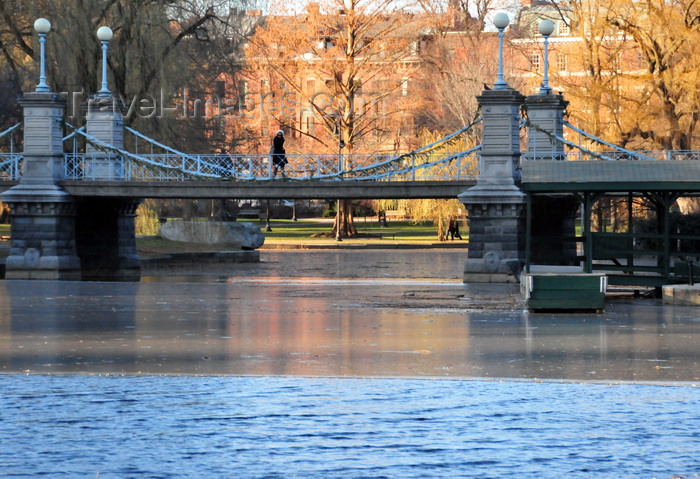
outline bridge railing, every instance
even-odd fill
[[[564,152],[554,150],[531,152],[522,152],[522,159],[526,161],[556,160],[569,161],[582,161],[600,159],[612,161],[633,161],[644,160],[667,161],[696,160],[700,160],[700,151],[684,150],[657,150],[635,151],[630,153],[616,150],[604,150],[600,149],[590,150],[565,146]]]
[[[562,125],[567,128],[571,135],[577,137],[577,143],[531,124],[528,120],[524,119],[523,125],[549,136],[550,141],[547,147],[521,153],[523,161],[552,160],[574,161],[597,160],[619,161],[624,160],[636,161],[641,160],[649,161],[672,160],[695,160],[700,159],[700,152],[687,150],[630,150],[606,141],[591,134],[565,121]],[[537,147],[537,142],[533,142],[533,146]]]
[[[23,155],[16,153],[11,154],[9,153],[0,153],[0,180],[19,180],[23,173]]]
[[[20,129],[22,121],[0,133],[0,160],[0,180],[16,180],[20,178],[22,173],[23,159],[22,152],[17,150],[21,147],[21,142]]]
[[[390,153],[368,154],[286,154],[288,163],[283,170],[275,167],[272,154],[193,154],[181,152],[160,143],[128,127],[124,130],[133,135],[137,141],[133,145],[141,151],[133,152],[110,145],[87,133],[66,123],[73,131],[65,140],[73,139],[73,153],[65,153],[65,175],[66,179],[150,181],[180,181],[197,178],[243,181],[283,179],[288,180],[364,180],[387,181],[408,180],[412,181],[435,180],[472,179],[477,178],[479,165],[478,147],[465,152],[454,153],[440,150],[454,150],[463,134],[479,123],[479,118],[471,124],[426,146],[405,154]],[[80,153],[75,146],[78,139],[92,147],[92,153]],[[138,148],[138,141],[146,142],[148,148]]]
[[[388,159],[386,155],[335,155],[287,154],[288,161],[283,174],[279,170],[276,175],[270,155],[192,155],[182,156],[167,154],[128,155],[117,153],[65,153],[64,172],[66,179],[80,180],[141,181],[184,181],[193,177],[242,181],[283,179],[288,180],[341,180],[415,181],[475,179],[478,175],[479,159],[476,148],[468,154],[452,153],[409,155]]]
[[[196,177],[243,181],[279,179],[283,175],[275,170],[270,154],[185,154],[149,139],[150,153],[135,153],[113,147],[66,123],[73,131],[63,139],[72,142],[74,153],[65,153],[65,178],[70,179],[94,180],[167,181],[182,181]],[[457,153],[435,152],[441,148],[454,150],[452,143],[459,139],[459,135],[476,125],[478,121],[430,145],[406,154],[387,153],[346,155],[342,154],[286,154],[288,162],[284,172],[284,179],[407,181],[454,180],[476,179],[479,172],[479,147]],[[565,126],[579,135],[579,142],[592,146],[586,147],[551,134],[551,148],[522,154],[522,160],[566,160],[570,161],[595,159],[614,160],[700,160],[700,151],[632,151],[607,143],[565,122]],[[0,180],[19,180],[23,170],[23,156],[15,148],[22,143],[14,137],[20,133],[20,123],[0,133]],[[89,143],[100,151],[88,154],[75,152],[78,139],[83,143]],[[126,129],[141,138],[147,138],[134,130]],[[523,125],[528,126],[527,120],[523,120]]]

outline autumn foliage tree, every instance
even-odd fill
[[[700,6],[695,0],[679,0],[671,2],[663,0],[648,0],[644,2],[618,2],[607,14],[607,21],[633,40],[638,52],[641,70],[635,79],[637,84],[635,99],[627,99],[628,106],[633,106],[638,114],[633,117],[634,121],[627,124],[623,133],[626,138],[640,137],[656,148],[685,150],[692,149],[697,141],[696,130],[700,116],[697,106],[700,99],[700,78],[697,73],[700,68],[699,40],[700,26]]]
[[[556,88],[561,88],[571,104],[569,111],[575,123],[594,135],[623,146],[647,149],[691,149],[697,141],[696,129],[698,120],[697,107],[700,83],[697,73],[700,63],[698,35],[700,8],[694,0],[651,0],[640,2],[629,0],[572,0],[567,2],[549,2],[552,18],[570,27],[570,39],[576,41],[567,43],[571,64],[566,72],[552,72],[551,79]],[[550,46],[550,57],[556,55],[558,47],[555,40]]]
[[[697,147],[700,137],[697,130],[700,114],[697,107],[700,97],[700,39],[700,7],[695,0],[648,0],[641,2],[629,0],[573,0],[564,4],[553,3],[563,20],[569,23],[573,35],[579,38],[579,57],[585,59],[581,71],[585,74],[577,77],[561,75],[555,78],[565,89],[565,94],[572,103],[569,110],[579,126],[604,139],[631,149],[647,149],[689,150]],[[682,211],[696,211],[700,205],[696,199],[684,198],[679,200]]]

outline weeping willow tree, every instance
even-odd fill
[[[445,200],[443,199],[430,199],[412,200],[403,199],[399,200],[378,200],[378,208],[381,210],[395,210],[404,211],[406,216],[416,223],[426,220],[431,220],[436,227],[439,242],[448,240],[448,233],[450,222],[455,221],[461,226],[465,226],[466,222],[464,221],[466,213],[465,207],[456,199]]]
[[[449,225],[453,220],[465,225],[466,209],[456,198],[448,200],[441,199],[391,200],[380,200],[378,204],[379,210],[404,210],[406,216],[416,222],[424,220],[432,220],[437,229],[437,234],[439,241],[447,241]],[[475,130],[468,130],[463,134],[457,136],[452,140],[443,144],[434,152],[447,153],[457,153],[469,150],[479,143],[479,132]],[[431,144],[441,139],[443,133],[424,130],[419,133],[424,144]],[[454,168],[453,164],[449,163],[432,167],[421,174],[429,175],[441,172],[436,170]],[[475,163],[470,173],[474,174],[478,173],[477,166]],[[420,179],[420,172],[416,177]]]
[[[158,234],[160,226],[160,224],[157,205],[155,200],[151,199],[146,199],[143,203],[139,205],[136,212],[135,225],[136,235],[146,235],[150,236]]]

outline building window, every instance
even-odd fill
[[[569,36],[571,32],[570,31],[570,27],[568,18],[564,20],[558,22],[558,35],[561,36]]]
[[[541,64],[540,59],[541,58],[539,53],[534,53],[529,55],[530,66],[530,70],[539,73],[540,71]]]
[[[315,124],[313,115],[309,115],[305,117],[304,122],[305,132],[310,135],[313,131]]]
[[[401,82],[401,92],[402,96],[407,96],[409,92],[409,80],[407,79],[403,79]]]
[[[243,81],[239,81],[238,87],[240,97],[245,99],[249,92],[249,85],[247,81],[241,80]]]
[[[306,80],[306,89],[309,94],[314,94],[315,92],[315,80],[312,78]]]
[[[216,81],[215,87],[216,91],[216,95],[220,98],[224,98],[226,95],[226,86],[224,81]]]
[[[556,56],[556,62],[557,70],[560,72],[564,72],[568,71],[568,58],[566,54],[562,53],[557,53]]]

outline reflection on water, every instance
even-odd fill
[[[602,314],[533,314],[524,310],[514,285],[463,285],[459,280],[367,278],[228,276],[225,281],[112,283],[9,281],[0,284],[0,366],[3,371],[259,375],[556,378],[590,380],[699,381],[699,359],[700,321],[693,307],[667,307],[654,300],[610,300]]]

